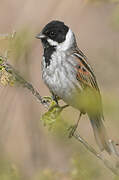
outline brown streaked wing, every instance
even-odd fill
[[[77,50],[73,52],[73,56],[75,56],[77,63],[78,61],[78,66],[76,67],[77,69],[77,79],[80,83],[81,85],[84,89],[88,87],[93,90],[94,90],[94,95],[96,91],[97,93],[95,94],[99,94],[96,96],[97,102],[99,105],[99,109],[100,109],[99,111],[101,114],[104,120],[103,114],[102,103],[102,102],[99,88],[97,83],[96,78],[92,69],[90,65],[87,61],[87,59],[85,55],[84,55],[82,51],[78,50]]]
[[[78,63],[78,66],[76,67],[78,72],[77,74],[77,78],[80,82],[89,87],[96,89],[98,92],[99,90],[99,88],[97,83],[96,78],[91,67],[87,61],[87,60],[86,56],[81,52],[83,51],[77,51],[72,54],[75,56],[75,57]]]

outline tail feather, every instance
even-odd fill
[[[91,124],[93,128],[94,134],[97,144],[99,147],[101,151],[106,150],[110,155],[111,151],[109,144],[108,139],[104,125],[101,117],[100,116],[96,116],[92,115],[94,116],[89,116],[89,118],[91,122]]]

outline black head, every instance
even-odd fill
[[[38,35],[37,34],[37,38],[43,39],[48,38],[56,42],[61,43],[65,41],[66,35],[69,29],[68,26],[65,25],[64,22],[58,21],[52,21],[46,25],[43,29],[41,33]]]

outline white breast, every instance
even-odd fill
[[[45,61],[43,57],[42,70],[42,76],[45,83],[47,85],[51,92],[52,92],[59,97],[65,101],[66,103],[71,104],[73,99],[72,99],[74,95],[75,94],[80,92],[78,91],[82,88],[81,87],[79,83],[76,78],[76,73],[77,73],[75,68],[73,67],[76,65],[74,60],[72,56],[67,56],[66,53],[59,51],[61,52],[57,51],[59,52],[54,52],[52,56],[52,59],[49,66],[47,68],[45,65]]]

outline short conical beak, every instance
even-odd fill
[[[42,35],[42,32],[36,35],[37,40],[38,39],[42,39],[46,37],[43,33]]]

